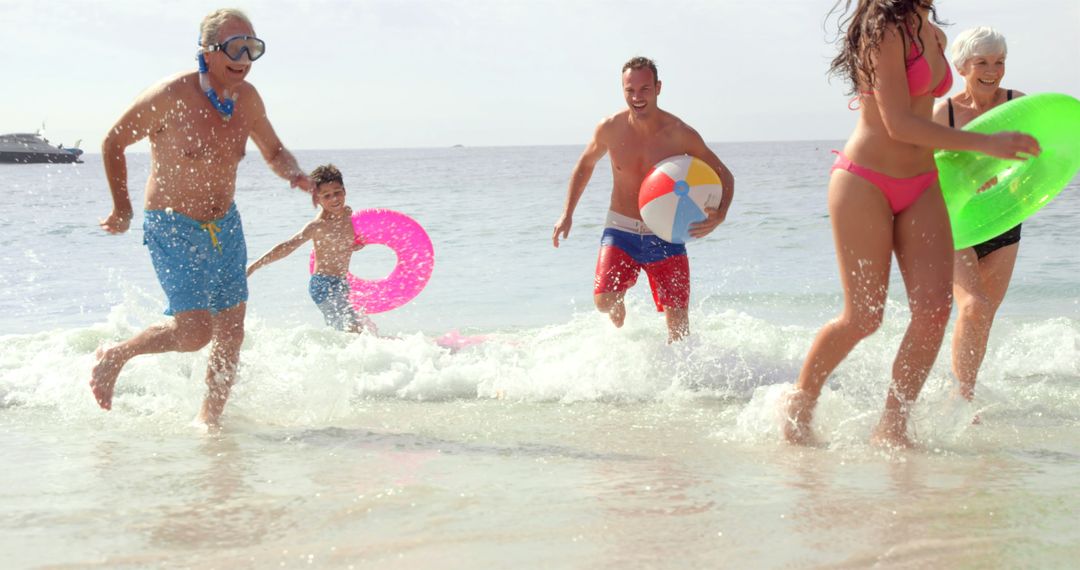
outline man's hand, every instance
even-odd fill
[[[554,247],[558,248],[560,243],[560,235],[563,239],[567,239],[572,225],[572,215],[564,214],[555,225],[554,228],[552,238]]]
[[[691,224],[689,228],[689,235],[695,238],[700,238],[704,237],[710,233],[725,220],[726,214],[718,209],[712,208],[706,208],[707,219]]]
[[[102,229],[111,234],[121,234],[128,231],[132,217],[132,213],[119,211],[114,209],[106,219],[99,221],[99,225]]]
[[[303,173],[299,173],[290,179],[290,188],[299,188],[311,194],[315,189],[315,185],[308,175]]]

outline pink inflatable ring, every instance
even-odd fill
[[[359,279],[350,273],[347,278],[351,289],[350,300],[353,306],[367,314],[382,313],[402,306],[417,296],[429,281],[434,266],[434,254],[431,240],[419,223],[408,216],[397,211],[382,209],[369,209],[353,212],[351,219],[358,244],[362,240],[366,245],[379,244],[388,246],[397,256],[397,264],[388,277],[378,280]],[[315,266],[315,251],[311,253],[309,271],[313,273]]]

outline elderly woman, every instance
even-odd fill
[[[1022,227],[1018,225],[1003,234],[975,246],[956,251],[954,257],[954,296],[959,311],[952,342],[952,370],[959,383],[959,392],[967,400],[972,400],[977,374],[985,354],[990,330],[995,314],[1007,291],[1017,256]],[[1006,40],[999,32],[987,27],[979,27],[959,33],[951,48],[953,64],[966,83],[961,93],[937,103],[934,110],[934,121],[944,125],[960,128],[987,111],[1011,99],[1022,96],[1021,92],[1001,87],[1007,52]]]

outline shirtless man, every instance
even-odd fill
[[[695,130],[675,116],[656,107],[661,87],[655,64],[649,58],[635,57],[623,65],[622,78],[624,97],[629,108],[601,121],[573,171],[563,214],[555,225],[552,238],[555,247],[570,234],[573,214],[597,163],[606,153],[610,154],[614,183],[595,276],[594,301],[599,311],[607,313],[616,327],[621,327],[625,317],[624,294],[635,282],[640,269],[644,269],[649,278],[657,308],[665,313],[670,343],[688,334],[689,268],[685,246],[668,243],[655,236],[642,222],[638,206],[639,187],[652,166],[670,156],[686,154],[702,159],[718,173],[723,187],[722,199],[717,209],[708,209],[706,219],[691,226],[690,235],[699,238],[709,234],[724,220],[733,196],[734,176],[710,149]]]
[[[252,139],[275,174],[308,192],[313,185],[292,154],[284,148],[270,123],[258,92],[245,80],[253,62],[265,52],[265,44],[256,37],[249,19],[239,10],[218,10],[205,17],[200,28],[200,72],[184,72],[166,79],[141,94],[108,133],[101,150],[113,200],[113,211],[99,225],[110,234],[127,232],[133,215],[127,182],[125,148],[148,136],[151,144],[151,171],[146,186],[144,236],[159,281],[166,293],[171,321],[151,327],[117,346],[99,350],[90,385],[100,407],[111,410],[115,382],[125,362],[138,355],[175,351],[196,352],[212,342],[206,378],[208,391],[197,420],[209,426],[217,426],[235,377],[243,335],[247,286],[245,274],[246,250],[240,217],[233,202],[238,164],[244,157],[247,140]]]

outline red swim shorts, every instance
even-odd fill
[[[689,266],[685,246],[666,242],[651,234],[642,235],[607,227],[604,232],[596,268],[594,294],[627,290],[635,284],[639,273],[643,269],[648,277],[657,311],[663,311],[664,307],[687,308],[689,303],[690,286],[689,281]]]

